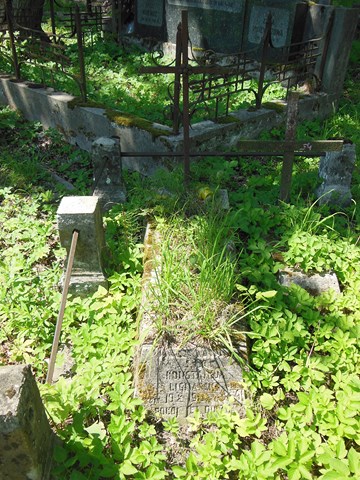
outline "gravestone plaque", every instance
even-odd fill
[[[175,43],[176,39],[177,26],[181,19],[181,10],[188,10],[189,34],[191,42],[193,46],[225,53],[235,53],[241,50],[244,20],[246,5],[248,0],[167,0],[166,5],[166,16],[167,36],[168,42]]]
[[[253,0],[249,9],[246,36],[245,34],[244,50],[257,50],[256,57],[260,57],[267,19],[270,13],[272,21],[271,41],[274,49],[280,49],[292,43],[303,41],[302,40],[306,19],[307,5],[303,2],[299,2],[299,0]],[[283,55],[274,51],[271,58],[278,58]]]
[[[192,343],[180,349],[170,345],[165,347],[155,347],[151,344],[145,344],[141,346],[137,367],[137,373],[135,377],[135,386],[136,394],[142,398],[149,409],[163,417],[175,416],[179,419],[184,419],[189,415],[193,414],[196,409],[205,414],[218,408],[231,396],[240,408],[243,404],[245,397],[242,382],[242,368],[226,350],[215,350]]]
[[[142,36],[151,37],[161,40],[165,40],[164,6],[165,0],[136,0],[135,21],[135,33],[136,33]]]

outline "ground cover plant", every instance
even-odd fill
[[[137,174],[125,173],[129,196],[127,203],[111,210],[105,219],[109,251],[107,269],[110,285],[109,293],[101,288],[93,297],[82,300],[72,297],[67,305],[61,344],[71,347],[74,364],[70,375],[50,387],[43,385],[60,298],[57,287],[65,255],[59,247],[54,216],[65,187],[50,176],[54,171],[76,187],[72,194],[87,194],[91,185],[91,172],[88,155],[64,144],[56,132],[44,133],[38,124],[28,124],[15,113],[3,107],[0,112],[1,143],[0,152],[0,364],[32,363],[52,426],[61,440],[55,449],[53,475],[55,479],[232,479],[355,479],[360,477],[360,438],[359,325],[360,287],[359,168],[355,169],[352,189],[354,200],[351,206],[339,212],[317,205],[313,192],[317,181],[318,158],[296,160],[291,204],[277,203],[281,165],[277,159],[232,159],[209,158],[192,165],[192,185],[185,193],[180,168],[170,172],[160,171],[153,179],[143,179]],[[232,232],[229,245],[221,235],[215,252],[216,235],[207,256],[201,256],[191,240],[188,261],[197,275],[208,268],[207,259],[214,260],[211,269],[234,266],[218,301],[234,302],[234,294],[262,306],[247,316],[252,343],[251,366],[244,374],[247,403],[246,415],[241,417],[231,403],[203,417],[196,413],[181,427],[175,418],[164,420],[146,411],[140,399],[132,397],[132,360],[136,343],[136,315],[139,304],[142,268],[142,244],[144,224],[149,218],[163,226],[165,236],[174,232],[181,240],[216,222]],[[313,122],[298,126],[301,138],[340,136],[355,141],[359,154],[359,70],[355,63],[339,112],[325,123]],[[340,280],[341,294],[337,296],[330,292],[315,298],[298,287],[285,288],[278,286],[276,274],[285,265],[308,271],[334,271]],[[213,206],[218,188],[229,189],[231,208],[229,213],[214,213]],[[283,134],[276,130],[271,133],[275,138]],[[193,291],[198,287],[189,281]]]

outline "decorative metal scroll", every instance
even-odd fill
[[[103,22],[103,10],[101,5],[94,4],[90,4],[90,8],[82,11],[80,9],[80,19],[83,33],[88,32],[99,32],[102,30]],[[71,31],[73,36],[75,35],[76,31],[76,7],[70,7],[68,12],[63,13],[63,17],[61,22],[62,26],[63,26]]]
[[[260,52],[260,60],[254,61],[255,51],[241,52],[237,54],[219,54],[212,51],[203,51],[195,55],[190,41],[188,30],[184,31],[184,20],[179,24],[176,46],[176,58],[166,66],[161,61],[163,52],[158,52],[158,58],[154,58],[154,68],[143,68],[142,72],[161,73],[173,73],[176,77],[169,87],[169,96],[171,104],[165,111],[172,120],[174,133],[178,133],[180,125],[183,121],[183,113],[184,105],[180,104],[180,89],[188,88],[189,103],[187,107],[190,123],[194,120],[196,113],[203,109],[202,118],[218,119],[223,116],[227,116],[232,109],[233,100],[241,101],[239,94],[248,92],[246,99],[242,101],[248,106],[254,105],[256,109],[261,108],[265,92],[272,84],[282,84],[286,98],[292,87],[307,83],[312,90],[319,89],[331,31],[333,19],[329,22],[329,26],[323,37],[312,39],[305,42],[295,43],[279,48],[274,47],[271,40],[272,17],[269,13]],[[318,75],[314,74],[320,61]],[[184,66],[186,62],[186,75],[184,73]],[[190,55],[187,53],[190,44]],[[185,76],[189,79],[184,82]],[[186,55],[187,61],[183,62]]]

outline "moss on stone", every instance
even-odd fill
[[[268,109],[273,110],[277,113],[282,113],[284,112],[286,107],[286,103],[274,102],[275,101],[270,101],[268,102],[264,102],[262,105],[262,107]]]
[[[106,107],[102,104],[101,103],[90,100],[84,101],[79,97],[75,97],[67,103],[68,108],[72,110],[76,108],[77,107],[81,107],[100,108],[106,110]]]
[[[243,123],[243,121],[236,117],[231,115],[225,115],[227,116],[222,116],[217,119],[216,123],[221,124],[228,124],[235,123],[239,124]]]
[[[89,101],[84,102],[81,98],[77,97],[68,102],[68,108],[73,109],[77,107],[99,108],[104,110],[104,113],[109,120],[119,126],[128,127],[134,127],[148,132],[155,138],[162,136],[170,136],[172,132],[159,128],[155,127],[151,121],[134,115],[107,107],[100,103],[89,100]]]
[[[115,123],[120,126],[129,127],[134,127],[143,130],[147,131],[155,138],[162,136],[170,136],[172,132],[167,131],[160,128],[155,127],[153,123],[146,119],[141,118],[131,114],[108,108],[105,108],[106,115],[109,120]]]

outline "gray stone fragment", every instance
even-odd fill
[[[54,437],[49,425],[36,383],[29,366],[17,365],[0,367],[0,480],[48,480],[52,456]]]
[[[313,296],[319,295],[331,289],[338,295],[340,292],[340,288],[336,273],[326,273],[318,274],[318,273],[310,275],[302,272],[288,269],[288,270],[279,272],[279,284],[288,287],[295,284],[301,287]]]
[[[69,290],[75,295],[82,296],[90,295],[96,291],[99,286],[107,287],[107,281],[104,276],[102,264],[102,259],[105,249],[105,242],[102,218],[99,200],[96,196],[81,197],[70,196],[62,198],[57,214],[58,225],[61,244],[69,253],[73,231],[78,229],[79,233]]]
[[[92,156],[94,172],[94,195],[100,198],[100,202],[103,210],[108,210],[115,204],[125,202],[125,198],[124,185],[122,179],[122,164],[119,141],[111,138],[101,137],[94,141],[92,145]]]
[[[343,148],[341,152],[327,152],[325,156],[321,158],[319,168],[319,177],[323,179],[323,183],[319,187],[316,192],[319,198],[319,204],[331,204],[341,206],[348,206],[351,202],[352,197],[350,188],[351,186],[352,175],[356,158],[355,144],[344,144]]]

